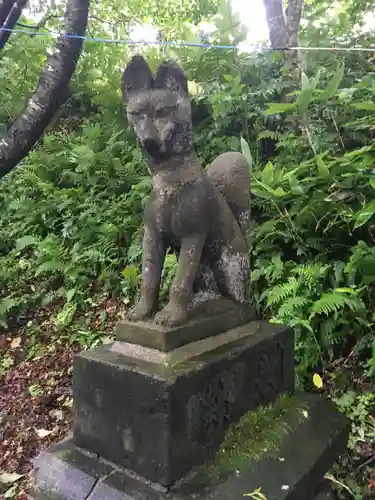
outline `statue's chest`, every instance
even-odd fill
[[[195,225],[200,225],[200,218],[203,214],[205,201],[200,184],[191,183],[180,187],[162,188],[153,191],[151,195],[147,212],[147,218],[152,217],[157,230],[161,232],[175,240],[179,240],[187,232],[195,231]]]

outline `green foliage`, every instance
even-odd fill
[[[304,372],[308,366],[313,367],[320,361],[334,358],[349,343],[355,344],[365,337],[371,338],[373,319],[372,293],[374,260],[372,226],[364,228],[375,211],[371,212],[374,196],[372,177],[363,170],[375,160],[375,147],[371,145],[344,154],[339,157],[316,157],[286,168],[279,160],[254,173],[252,192],[255,196],[253,210],[255,221],[252,231],[254,296],[260,310],[272,315],[274,321],[289,324],[295,328],[297,335],[297,349],[301,363],[300,367]]]
[[[150,179],[146,175],[140,153],[124,140],[123,132],[114,131],[111,126],[102,126],[97,123],[84,123],[75,137],[59,133],[45,136],[43,148],[36,149],[29,155],[27,163],[2,182],[0,200],[2,215],[1,269],[2,293],[0,317],[4,323],[8,312],[12,310],[16,313],[38,306],[44,307],[57,300],[63,306],[56,318],[57,325],[64,328],[70,324],[80,304],[98,289],[110,292],[120,291],[129,276],[121,272],[129,261],[139,262],[140,251],[135,252],[134,243],[138,246],[143,204],[150,187]]]
[[[375,184],[372,173],[375,155],[373,136],[375,115],[373,109],[374,86],[373,67],[367,61],[360,65],[348,57],[334,58],[326,53],[323,66],[320,55],[303,59],[300,84],[291,90],[289,68],[282,55],[273,53],[239,55],[221,50],[167,48],[167,55],[178,58],[195,86],[195,143],[204,165],[225,150],[242,150],[248,161],[252,179],[253,221],[251,232],[253,272],[252,282],[254,303],[260,312],[273,321],[290,324],[295,330],[299,373],[304,376],[354,346],[362,353],[364,366],[369,374],[374,374],[373,312],[372,297],[375,278],[375,255],[373,243],[373,216],[375,212]],[[0,222],[2,237],[0,244],[0,322],[11,329],[17,317],[36,309],[52,308],[55,328],[77,332],[76,321],[90,306],[91,297],[100,294],[122,297],[128,305],[137,299],[139,291],[143,207],[151,185],[142,156],[126,123],[120,93],[121,66],[132,53],[132,49],[110,44],[87,43],[73,82],[70,97],[41,145],[33,150],[20,168],[1,181]],[[210,1],[196,4],[167,5],[155,12],[146,4],[137,10],[137,16],[130,15],[132,6],[105,2],[93,6],[90,24],[90,35],[124,39],[135,23],[146,21],[163,30],[165,36],[193,36],[192,26],[211,17],[217,10],[223,15],[214,19],[216,30],[209,36],[212,42],[229,42],[231,30],[239,41],[243,35],[240,21],[235,26],[226,5]],[[17,84],[3,89],[0,96],[12,120],[23,106],[23,97],[31,92],[46,49],[52,45],[50,39],[17,37],[6,49],[1,59],[3,77]],[[164,303],[177,266],[174,256],[169,254],[164,270],[161,297]],[[153,68],[160,59],[160,49],[144,48]],[[306,16],[319,17],[319,1],[306,11]],[[171,22],[172,17],[181,20],[177,25]],[[347,5],[347,16],[355,16]],[[51,20],[57,30],[59,21]]]
[[[354,449],[358,442],[364,442],[367,440],[373,441],[375,434],[375,424],[370,420],[369,416],[375,408],[375,395],[371,393],[358,394],[350,389],[349,391],[345,392],[339,397],[336,398],[335,401],[341,411],[343,411],[349,418],[351,422],[351,433],[349,441],[349,447]]]
[[[194,89],[193,109],[196,147],[204,166],[224,150],[242,151],[250,165],[252,200],[252,225],[249,236],[252,265],[252,300],[261,315],[273,322],[288,324],[295,330],[298,382],[308,388],[314,372],[325,373],[329,366],[350,355],[358,360],[360,372],[375,382],[374,298],[375,294],[375,107],[375,67],[372,55],[356,53],[302,52],[299,71],[291,71],[290,61],[284,54],[264,51],[238,55],[234,51],[165,46],[165,56],[179,60]],[[136,47],[86,42],[66,101],[41,141],[18,168],[0,182],[0,327],[10,336],[28,335],[27,358],[38,354],[39,316],[48,317],[51,330],[84,348],[102,341],[108,317],[104,307],[93,326],[91,320],[102,301],[116,299],[122,308],[130,306],[139,296],[143,208],[152,184],[140,151],[125,119],[120,90],[121,70],[134,51],[143,51],[154,69],[163,56],[161,47]],[[92,3],[88,35],[112,40],[129,38],[135,25],[147,22],[162,33],[165,40],[183,39],[199,43],[200,22],[213,21],[215,31],[205,37],[212,43],[234,43],[244,39],[240,19],[232,16],[226,3],[216,0],[162,3],[107,0]],[[0,126],[4,131],[21,110],[35,85],[47,51],[54,45],[50,37],[13,36],[0,55]],[[346,0],[328,7],[323,0],[306,0],[300,34],[301,45],[327,46],[331,44],[375,46],[374,32],[361,32],[364,16],[373,9],[372,1]],[[350,445],[353,449],[362,439],[372,440],[367,415],[373,411],[373,397],[346,391],[335,398],[353,422]],[[161,285],[161,300],[164,305],[177,266],[175,255],[168,254]],[[7,371],[15,361],[7,354],[1,358],[0,373]],[[59,17],[51,16],[47,28],[61,30]],[[275,427],[275,414],[265,428],[266,438]],[[257,430],[255,415],[247,431]],[[238,449],[227,440],[225,452]],[[56,13],[61,13],[62,2],[57,2]],[[242,443],[250,443],[246,433]]]

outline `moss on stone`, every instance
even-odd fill
[[[266,407],[261,407],[244,415],[237,423],[230,426],[221,447],[214,460],[200,471],[201,478],[205,483],[208,479],[216,481],[221,477],[234,472],[250,461],[257,461],[267,456],[276,456],[284,439],[301,420],[306,417],[307,404],[292,396],[282,395],[273,404]]]

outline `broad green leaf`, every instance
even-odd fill
[[[253,186],[252,191],[253,193],[260,197],[267,198],[272,198],[274,197],[279,198],[285,195],[286,194],[284,190],[280,187],[278,187],[275,189],[272,188],[266,184],[254,178],[254,182],[264,190],[259,195],[259,190],[257,191],[255,185],[255,191]],[[266,196],[264,195],[264,191],[269,193],[272,196]]]
[[[363,102],[351,103],[351,106],[357,109],[368,111],[375,111],[375,102],[369,101],[365,101]]]
[[[362,226],[369,221],[369,220],[375,213],[375,201],[373,201],[361,209],[356,215],[355,220],[354,229],[356,229]]]
[[[310,87],[315,91],[318,84],[320,79],[321,69],[319,68],[315,76],[311,81]]]
[[[277,187],[273,192],[275,196],[279,198],[285,196],[286,194],[286,193],[281,187]]]
[[[274,177],[273,173],[274,167],[271,161],[269,161],[264,168],[262,172],[262,177],[261,175],[262,183],[263,183],[267,185],[271,184],[273,181]]]
[[[16,249],[18,250],[22,250],[26,248],[28,246],[30,246],[37,243],[38,241],[38,239],[32,235],[26,235],[16,240]]]
[[[335,73],[329,82],[326,89],[319,97],[320,100],[327,100],[333,96],[337,91],[344,75],[344,71],[345,67],[344,63],[339,63],[338,65]]]
[[[241,136],[241,147],[242,153],[245,157],[248,163],[249,167],[249,171],[251,174],[252,170],[253,162],[251,151],[249,146],[246,140]]]
[[[125,280],[131,283],[136,284],[138,283],[139,277],[139,272],[137,267],[133,265],[127,265],[121,272],[122,275]]]
[[[330,172],[329,173],[329,169],[327,165],[320,156],[316,156],[315,158],[316,162],[320,175],[324,177],[328,177]]]
[[[271,199],[273,198],[272,194],[267,191],[255,186],[251,186],[251,191],[252,195],[264,199]]]
[[[310,88],[310,83],[309,79],[306,74],[302,71],[301,74],[301,83],[302,91],[306,90],[306,89]]]
[[[357,294],[357,290],[351,289],[353,288],[343,287],[338,287],[340,288],[335,288],[335,291],[340,293],[355,294],[355,295]]]
[[[306,88],[306,89],[302,91],[298,99],[297,98],[297,102],[299,109],[301,115],[305,114],[308,109],[309,106],[313,99],[313,92],[312,88]]]
[[[266,115],[273,115],[287,112],[292,111],[296,109],[296,103],[270,103],[268,109],[264,111],[265,116]]]

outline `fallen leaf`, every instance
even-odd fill
[[[53,432],[45,429],[37,429],[36,432],[39,438],[43,438],[47,436]]]
[[[323,381],[320,375],[316,373],[313,376],[313,384],[318,388],[322,388],[323,386]]]
[[[21,338],[19,337],[17,337],[12,340],[11,344],[10,344],[12,349],[16,349],[16,348],[20,347],[21,343]]]
[[[9,484],[13,483],[17,481],[21,478],[23,477],[23,475],[15,473],[11,473],[4,472],[0,473],[0,483],[5,484]]]
[[[5,492],[4,496],[4,500],[10,499],[14,499],[17,489],[17,485],[13,485]]]
[[[261,492],[261,488],[257,488],[257,489],[250,493],[246,493],[242,495],[245,497],[250,497],[254,500],[267,500],[266,496]]]
[[[54,409],[49,412],[50,416],[56,418],[58,420],[63,420],[64,416],[64,412],[60,409]]]
[[[281,488],[282,490],[287,491],[291,488],[290,487],[289,485],[283,485]]]

